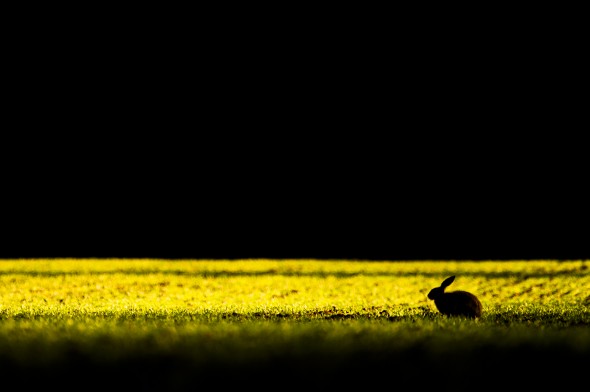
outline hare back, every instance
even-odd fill
[[[456,316],[463,316],[475,318],[481,316],[482,308],[481,303],[477,297],[471,293],[464,291],[455,291],[451,292],[448,292],[435,300],[435,305],[442,314]]]

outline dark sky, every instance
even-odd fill
[[[328,154],[326,144],[322,149],[268,150],[262,147],[231,156],[227,151],[203,156],[198,148],[162,154],[156,149],[130,155],[128,150],[61,151],[59,155],[46,154],[47,161],[11,172],[11,182],[5,180],[0,257],[136,257],[181,258],[330,258],[390,260],[417,259],[568,259],[590,258],[588,235],[588,207],[579,197],[578,183],[567,178],[552,177],[551,187],[546,176],[548,168],[530,167],[523,171],[497,166],[498,159],[478,165],[464,155],[452,165],[412,156],[395,159],[384,148],[360,154],[351,149]]]
[[[578,84],[559,79],[573,73],[557,70],[544,59],[564,57],[551,55],[544,39],[524,52],[519,44],[486,46],[479,42],[450,49],[447,41],[423,36],[426,46],[404,39],[391,56],[389,41],[355,40],[357,30],[348,38],[339,36],[323,42],[311,34],[306,45],[286,46],[279,36],[273,41],[226,38],[233,46],[211,44],[213,49],[191,62],[184,47],[172,47],[163,39],[164,56],[148,41],[135,52],[122,42],[114,50],[74,41],[43,39],[45,33],[30,38],[36,45],[16,68],[21,76],[7,112],[14,118],[0,147],[1,174],[0,257],[319,258],[383,259],[483,259],[590,258],[587,153],[575,120],[581,109],[560,86]],[[71,48],[88,48],[87,58]],[[249,51],[255,41],[259,49]]]
[[[149,218],[130,216],[123,218],[117,214],[100,213],[85,215],[81,212],[76,216],[61,214],[46,216],[38,220],[28,219],[13,225],[4,239],[0,256],[5,257],[147,257],[170,258],[322,258],[377,259],[524,259],[547,258],[569,259],[588,258],[587,240],[572,230],[560,232],[540,229],[530,224],[507,221],[464,222],[459,227],[448,221],[435,222],[422,217],[402,218],[382,214],[381,218],[348,219],[322,215],[318,212],[288,214],[276,212],[271,216],[260,213],[244,215],[240,214],[207,216],[196,213],[188,214],[170,210],[171,217]]]
[[[240,15],[204,26],[198,42],[177,23],[167,37],[159,26],[134,27],[126,17],[107,35],[99,16],[95,24],[69,20],[46,27],[34,19],[27,28],[19,28],[10,70],[12,86],[5,110],[7,128],[0,147],[0,257],[133,257],[200,258],[300,257],[382,259],[590,258],[587,143],[579,130],[587,117],[577,95],[580,51],[571,35],[560,38],[552,30],[522,25],[494,29],[496,21],[478,26],[443,28],[419,17],[404,23],[351,23],[349,18],[332,18],[332,10],[303,26],[298,15],[286,24],[264,18],[259,25]]]
[[[287,132],[280,135],[261,132],[224,133],[220,130],[212,135],[130,135],[124,138],[118,132],[91,132],[73,140],[70,134],[51,134],[4,145],[0,257],[147,257],[170,258],[259,258],[441,259],[567,259],[590,258],[589,207],[585,189],[585,163],[580,153],[553,155],[549,152],[556,142],[550,136],[535,148],[528,139],[515,146],[514,140],[507,146],[507,139],[465,142],[463,134],[420,134],[399,135],[347,133]],[[568,140],[568,145],[582,145]]]

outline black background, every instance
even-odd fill
[[[4,258],[65,257],[246,258],[447,259],[574,259],[590,257],[588,242],[587,164],[580,124],[585,124],[584,112],[574,93],[579,87],[580,64],[574,24],[557,31],[531,18],[505,17],[501,25],[481,15],[453,22],[437,19],[436,13],[361,13],[350,19],[350,10],[277,11],[272,18],[231,9],[203,18],[143,18],[125,10],[101,20],[99,10],[64,20],[26,14],[32,29],[16,23],[11,31],[6,118],[2,142],[2,203],[0,256]]]
[[[584,24],[575,22],[586,13],[525,5],[527,9],[459,6],[370,6],[278,7],[243,5],[191,5],[186,9],[148,5],[111,8],[27,4],[4,21],[2,132],[0,136],[0,258],[98,257],[103,258],[305,258],[383,260],[590,259],[586,106],[581,98],[588,92]],[[382,383],[383,375],[421,356],[417,351],[408,357],[365,362],[351,367],[365,382]],[[145,374],[146,368],[165,378],[172,362],[131,363],[101,378],[110,383],[110,374]],[[547,356],[525,349],[521,355],[498,353],[484,360],[503,369],[518,369],[504,357],[523,358],[547,367]],[[46,386],[60,370],[50,367],[41,379]],[[567,368],[576,370],[583,361],[574,355]],[[553,357],[565,358],[560,348]]]
[[[212,143],[192,138],[175,139],[169,153],[162,153],[164,136],[145,150],[134,152],[135,139],[120,149],[112,148],[115,139],[104,138],[100,148],[88,149],[65,142],[62,149],[32,154],[36,159],[19,158],[10,162],[12,181],[3,187],[2,258],[54,257],[255,258],[331,258],[389,260],[418,259],[588,259],[587,236],[588,207],[584,200],[583,182],[541,155],[522,154],[524,161],[512,160],[508,152],[490,154],[461,143],[454,149],[443,147],[428,151],[421,147],[403,151],[408,144],[385,135],[367,140],[351,129],[349,135],[336,135],[317,149],[312,137],[295,134],[289,148],[276,145],[277,137],[263,136],[254,148],[237,141],[235,149],[209,148]],[[349,138],[346,144],[336,145],[343,138]],[[513,153],[521,157],[522,148]]]

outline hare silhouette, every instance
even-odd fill
[[[481,317],[482,311],[482,305],[478,298],[470,292],[458,290],[460,291],[445,292],[445,290],[455,279],[454,275],[447,278],[441,283],[440,287],[433,288],[428,294],[429,299],[434,300],[434,303],[439,312],[447,316],[462,316],[470,318],[477,318]]]

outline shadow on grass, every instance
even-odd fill
[[[429,271],[425,270],[390,272],[376,271],[349,272],[345,271],[315,271],[311,272],[299,271],[282,271],[275,269],[271,269],[260,271],[239,271],[223,270],[198,272],[181,270],[142,270],[134,271],[130,269],[115,269],[107,271],[0,271],[0,276],[6,275],[15,276],[40,277],[79,276],[91,276],[125,274],[129,275],[144,276],[156,274],[161,275],[211,278],[230,277],[257,277],[272,276],[328,278],[326,277],[347,278],[359,276],[376,277],[411,277],[418,276],[439,278],[451,272],[443,271]],[[555,271],[538,270],[518,271],[461,271],[461,276],[469,277],[495,279],[496,278],[513,278],[525,280],[531,278],[552,278],[563,276],[581,278],[589,276],[588,266],[581,263],[578,267]]]
[[[545,347],[524,345],[517,347],[480,346],[471,350],[449,350],[435,353],[426,345],[413,345],[403,350],[390,351],[386,349],[358,350],[339,355],[319,354],[294,356],[279,354],[246,362],[235,363],[227,361],[192,362],[189,356],[170,354],[134,356],[109,362],[99,362],[74,351],[61,361],[47,364],[17,364],[0,358],[0,374],[4,375],[3,380],[11,379],[20,388],[57,388],[61,390],[103,390],[170,391],[237,388],[254,388],[258,390],[306,389],[312,390],[359,387],[363,389],[381,387],[392,390],[404,388],[435,388],[439,390],[465,391],[480,388],[542,388],[552,383],[562,388],[584,385],[587,364],[590,359],[590,353],[571,350],[556,346]]]

